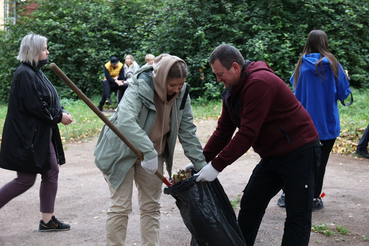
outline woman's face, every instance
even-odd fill
[[[133,63],[131,57],[130,56],[126,56],[125,59],[125,63],[128,67],[129,66]]]
[[[43,46],[43,47],[40,54],[39,55],[38,61],[44,60],[48,58],[49,52],[47,48],[47,44],[46,42]]]
[[[167,95],[171,96],[179,92],[182,88],[184,84],[185,80],[185,78],[178,78],[174,79],[168,80],[167,85]]]

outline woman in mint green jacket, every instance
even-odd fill
[[[157,169],[162,173],[164,162],[170,177],[173,164],[173,156],[177,135],[185,154],[198,171],[207,164],[203,155],[201,144],[196,134],[196,127],[193,122],[193,115],[189,96],[185,96],[186,87],[185,82],[187,75],[187,67],[184,61],[178,57],[167,54],[163,54],[155,58],[153,66],[144,66],[136,72],[123,98],[119,104],[117,110],[110,120],[123,134],[144,156],[144,161],[140,161],[135,154],[115,133],[105,126],[100,134],[95,151],[95,163],[102,172],[109,185],[111,199],[107,216],[106,232],[107,236],[107,245],[124,245],[128,221],[128,216],[132,209],[132,192],[134,180],[139,193],[138,197],[141,214],[141,245],[159,245],[160,198],[162,190],[162,181],[154,174]]]

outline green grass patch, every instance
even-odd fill
[[[230,200],[231,206],[232,204],[233,209],[237,209],[239,207],[241,199],[241,195],[238,195],[236,200]]]
[[[340,225],[339,225],[335,227],[337,228],[336,229],[340,234],[345,235],[350,231],[346,228]]]
[[[328,226],[324,224],[319,224],[321,225],[312,225],[312,231],[316,233],[320,233],[325,235],[328,236],[332,236],[332,231]]]
[[[195,120],[208,119],[218,119],[221,113],[222,107],[222,102],[221,100],[215,101],[209,101],[205,103],[193,100],[192,99],[191,104],[193,111],[193,113]]]
[[[338,235],[346,235],[349,233],[349,229],[341,225],[335,225],[333,224],[329,226],[325,224],[320,224],[318,225],[312,225],[312,230],[313,232],[323,234],[327,236]],[[341,237],[340,237],[335,240],[339,241],[345,241],[345,239]]]

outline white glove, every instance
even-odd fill
[[[185,172],[187,172],[187,170],[194,169],[194,165],[191,163],[187,165],[186,165],[184,169]]]
[[[155,174],[156,170],[157,172],[158,166],[158,158],[156,155],[156,157],[150,160],[145,160],[141,161],[141,165],[145,170],[147,172],[150,174]]]
[[[193,176],[198,176],[196,180],[196,182],[201,182],[205,181],[209,182],[214,181],[217,177],[219,173],[219,171],[218,171],[209,163],[204,167],[196,174]]]

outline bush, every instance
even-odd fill
[[[369,70],[369,2],[356,0],[280,0],[262,1],[184,0],[180,1],[166,0],[114,0],[110,1],[98,0],[81,1],[75,0],[61,0],[57,1],[42,1],[39,9],[33,13],[34,18],[20,17],[16,25],[8,25],[10,31],[0,35],[0,61],[0,73],[1,85],[0,100],[7,99],[12,75],[19,63],[13,58],[17,55],[21,38],[30,31],[49,37],[50,61],[56,63],[73,82],[88,96],[100,94],[102,90],[103,65],[108,61],[111,55],[117,55],[122,61],[127,53],[131,53],[142,66],[146,53],[157,55],[167,53],[181,57],[186,61],[190,74],[187,80],[191,85],[191,96],[201,101],[218,99],[223,86],[217,82],[208,63],[209,55],[215,47],[222,43],[232,44],[239,49],[247,60],[265,60],[271,67],[287,84],[301,53],[309,32],[314,29],[322,29],[328,34],[331,51],[350,74],[351,84],[357,87],[367,87],[369,83],[367,71]],[[47,66],[44,72],[58,88],[59,93],[64,97],[76,96],[56,76]]]

